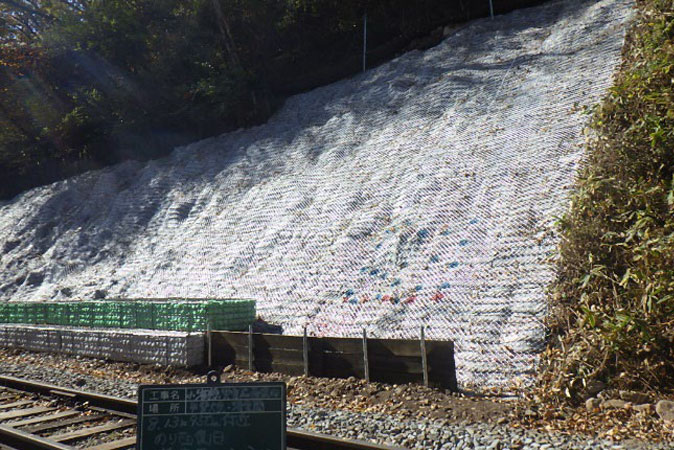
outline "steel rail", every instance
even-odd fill
[[[134,416],[137,412],[137,401],[63,387],[36,381],[26,380],[8,376],[0,376],[0,386],[22,391],[63,397],[80,402],[86,403],[90,406]],[[287,448],[302,450],[306,449],[317,450],[392,450],[400,447],[385,446],[356,440],[344,439],[327,435],[293,429],[287,429]],[[0,426],[0,441],[16,448],[55,450],[73,449],[74,447],[67,446],[14,429],[10,427]],[[21,446],[21,440],[27,443],[30,438],[36,438],[39,440],[30,442],[26,445]],[[13,439],[14,445],[4,439]]]
[[[43,394],[48,395],[65,397],[76,401],[85,402],[92,406],[133,415],[137,414],[137,402],[126,399],[63,387],[36,381],[26,380],[8,376],[0,376],[0,385],[17,390]]]
[[[355,440],[349,440],[322,434],[315,433],[292,429],[287,429],[287,442],[288,448],[300,449],[323,450],[384,450],[401,449],[398,447],[384,446],[363,441]]]
[[[70,446],[46,439],[36,435],[30,434],[14,428],[0,425],[0,442],[13,448],[19,450],[73,450],[75,447]]]

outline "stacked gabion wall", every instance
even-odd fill
[[[255,319],[255,300],[237,300],[239,299],[191,301],[178,300],[170,301],[156,301],[148,300],[56,302],[14,302],[0,303],[0,323],[61,325],[66,326],[100,328],[132,328],[158,330],[205,331],[210,326],[214,330],[245,330]]]
[[[203,333],[192,333],[136,330],[130,331],[56,327],[29,325],[14,325],[0,324],[0,347],[70,354],[119,361],[180,366],[196,366],[204,363],[205,340]]]

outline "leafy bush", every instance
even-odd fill
[[[559,281],[554,290],[553,344],[545,356],[544,384],[553,391],[577,400],[585,395],[589,381],[598,380],[608,383],[609,387],[651,390],[671,390],[674,383],[674,45],[674,4],[666,0],[642,0],[638,5],[638,19],[627,37],[623,65],[616,83],[608,97],[594,113],[593,126],[597,136],[589,145],[589,154],[569,211],[561,221],[562,238]]]

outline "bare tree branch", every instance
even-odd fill
[[[230,60],[230,63],[234,66],[240,66],[240,61],[235,50],[235,46],[228,23],[222,10],[219,0],[212,0],[213,7],[216,15],[217,22],[227,54]]]
[[[42,17],[51,21],[55,19],[53,16],[40,10],[36,7],[29,7],[24,4],[17,1],[11,0],[0,0],[0,4],[4,4],[10,7],[26,12],[30,14],[35,15]],[[29,2],[32,6],[33,4]]]
[[[16,25],[13,29],[17,30],[23,34],[28,40],[32,40],[39,39],[39,34],[35,31],[35,27],[31,25],[20,19],[20,16],[14,15],[7,16],[14,21],[20,26],[16,27]]]

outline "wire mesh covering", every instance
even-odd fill
[[[130,162],[25,193],[0,208],[0,247],[5,249],[0,266],[0,296],[16,300],[92,297],[96,289],[117,297],[255,297],[261,318],[282,326],[285,334],[301,334],[305,325],[310,335],[359,337],[365,328],[371,337],[414,338],[425,325],[427,338],[455,340],[458,384],[485,386],[508,384],[531,375],[545,336],[546,287],[555,275],[551,261],[559,241],[554,232],[554,218],[563,212],[583,153],[583,107],[596,104],[612,83],[632,2],[627,0],[563,0],[468,24],[426,52],[414,51],[361,75],[290,99],[267,124],[209,139],[175,150],[170,157],[145,164]]]
[[[204,341],[203,333],[173,331],[101,329],[19,324],[0,324],[0,346],[30,350],[72,354],[109,360],[184,366],[202,365],[204,361]]]
[[[191,301],[176,300],[172,301],[159,301],[146,299],[129,301],[30,302],[7,302],[0,305],[0,323],[16,324],[58,325],[76,327],[105,328],[123,328],[182,331],[206,331],[209,325],[213,330],[245,330],[255,319],[255,301],[238,299]]]

